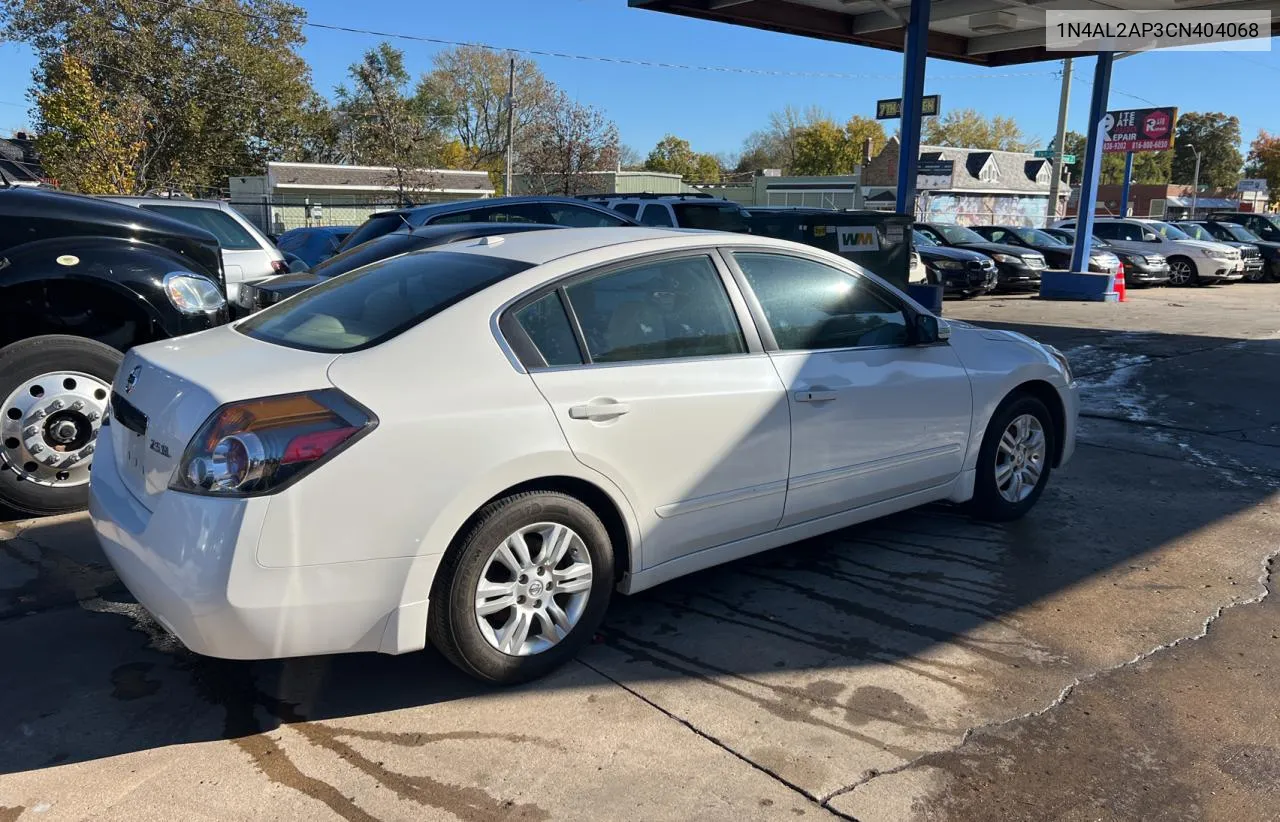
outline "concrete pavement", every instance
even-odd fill
[[[1002,528],[973,522],[944,506],[899,515],[698,574],[616,602],[606,626],[579,662],[542,682],[510,690],[481,689],[431,653],[403,657],[351,656],[246,664],[201,659],[176,646],[130,599],[106,567],[81,516],[0,524],[0,711],[0,822],[12,819],[791,819],[1280,819],[1280,644],[1267,564],[1280,547],[1280,378],[1280,286],[1239,284],[1227,288],[1137,291],[1121,306],[997,298],[946,304],[946,316],[1025,330],[1068,351],[1087,393],[1081,446],[1028,519]]]

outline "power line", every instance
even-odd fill
[[[298,25],[311,28],[436,45],[456,47],[474,47],[496,52],[653,68],[812,79],[869,80],[880,79],[899,80],[901,75],[892,73],[860,74],[784,70],[674,63],[633,58],[580,54],[548,50],[500,46],[479,42],[459,41],[398,32],[387,32],[348,26],[315,22],[305,19],[305,11],[303,19],[298,21]],[[231,16],[274,22],[271,17],[241,10],[214,8],[188,3],[159,0],[142,0],[153,5],[168,9],[181,8],[203,13]],[[930,80],[964,80],[1013,77],[1052,76],[1053,71],[1026,71],[981,74],[935,75]]]

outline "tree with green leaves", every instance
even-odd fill
[[[336,111],[339,122],[339,143],[349,145],[353,163],[365,165],[386,166],[394,169],[387,182],[394,186],[401,202],[411,201],[410,193],[433,187],[434,181],[422,170],[437,167],[447,141],[442,124],[447,115],[447,105],[431,97],[428,89],[409,95],[410,76],[404,66],[403,53],[384,42],[348,68],[352,86],[341,85],[336,90]]]
[[[884,131],[878,122],[856,115],[843,128],[829,118],[822,118],[796,128],[794,132],[794,160],[789,172],[801,175],[827,175],[850,174],[865,161],[864,150],[866,142],[870,139],[872,156],[877,153],[887,140]]]
[[[36,120],[48,121],[53,114],[40,111],[41,100],[57,100],[63,95],[57,84],[67,76],[57,69],[65,52],[83,63],[109,111],[118,104],[136,107],[146,135],[132,162],[136,189],[225,187],[227,176],[260,172],[280,145],[297,140],[307,102],[313,99],[308,66],[295,50],[302,42],[302,9],[281,0],[199,0],[172,4],[143,0],[0,0],[0,38],[29,45],[35,52],[38,65],[31,91],[37,105]]]
[[[1157,152],[1137,152],[1134,159],[1133,182],[1137,184],[1166,184],[1170,182],[1170,167],[1173,157],[1173,151]],[[1065,136],[1065,153],[1076,156],[1075,162],[1067,166],[1072,184],[1078,184],[1082,177],[1087,146],[1084,135],[1074,131],[1068,131]],[[1100,173],[1100,183],[1118,185],[1122,183],[1125,163],[1125,153],[1104,152],[1102,156],[1102,167]]]
[[[697,173],[697,156],[688,141],[667,133],[655,146],[646,157],[644,168],[653,172],[679,174],[686,179],[695,177]]]
[[[972,108],[952,110],[942,117],[925,118],[922,125],[922,143],[934,146],[1027,152],[1032,150],[1033,144],[1023,133],[1013,118],[998,115],[988,118]]]
[[[1234,189],[1239,180],[1244,159],[1238,148],[1242,139],[1238,117],[1216,112],[1209,113],[1187,112],[1179,116],[1175,131],[1175,154],[1171,166],[1172,182],[1189,185],[1195,180],[1196,158],[1192,146],[1201,154],[1199,181],[1201,185]]]
[[[460,46],[439,52],[433,57],[433,70],[420,78],[417,95],[439,100],[449,113],[449,126],[465,150],[469,168],[487,168],[499,180],[504,169],[507,144],[508,96],[512,58],[514,62],[513,152],[518,158],[528,131],[557,105],[556,89],[532,59],[507,54],[478,46]]]
[[[739,172],[759,171],[766,168],[793,169],[796,161],[798,135],[802,128],[824,119],[831,119],[820,107],[812,106],[803,110],[793,106],[787,106],[783,110],[770,113],[767,127],[751,133],[744,142],[743,150],[735,170]]]
[[[1248,177],[1265,179],[1272,198],[1280,197],[1280,135],[1273,135],[1264,130],[1260,130],[1257,137],[1251,144],[1246,173]]]
[[[37,97],[37,146],[45,172],[63,188],[85,194],[130,194],[136,191],[135,164],[144,143],[145,131],[137,101],[119,100],[109,106],[105,93],[93,81],[87,66],[77,58],[64,54],[56,61],[45,61],[40,70],[45,73],[39,85],[44,89]]]

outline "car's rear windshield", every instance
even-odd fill
[[[216,237],[221,248],[228,250],[256,250],[262,247],[255,237],[232,217],[217,209],[195,206],[162,205],[144,204],[143,209],[163,214],[208,231]]]
[[[683,203],[673,204],[680,227],[684,228],[703,229],[744,233],[749,230],[742,211],[739,207],[730,205]]]
[[[340,250],[345,250],[367,241],[386,234],[407,224],[404,219],[397,211],[385,214],[372,216],[345,238]]]
[[[514,274],[532,267],[530,263],[485,255],[438,251],[423,251],[383,260],[310,288],[294,298],[261,311],[237,326],[239,331],[260,340],[293,348],[323,352],[342,353],[372,347],[392,338],[467,297]]]

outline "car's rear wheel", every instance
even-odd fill
[[[614,582],[613,550],[606,527],[589,507],[576,498],[557,492],[525,492],[500,499],[483,508],[463,537],[451,548],[438,570],[432,592],[428,629],[430,640],[453,664],[479,679],[511,685],[539,677],[571,659],[590,638],[603,620]]]
[[[1021,518],[1035,505],[1051,474],[1056,435],[1051,415],[1042,401],[1028,394],[1016,394],[1005,401],[994,414],[984,436],[978,462],[974,496],[970,507],[976,517],[993,521],[1008,521]]]
[[[1245,279],[1251,282],[1258,283],[1265,282],[1267,278],[1265,267],[1261,267],[1246,271]]]
[[[1186,286],[1198,283],[1198,273],[1194,262],[1187,257],[1174,257],[1169,259],[1170,276],[1169,281],[1170,285],[1179,286]]]
[[[82,509],[87,501],[89,474],[93,454],[115,374],[122,357],[119,351],[90,339],[64,335],[47,335],[24,340],[0,349],[0,504],[37,516]]]

